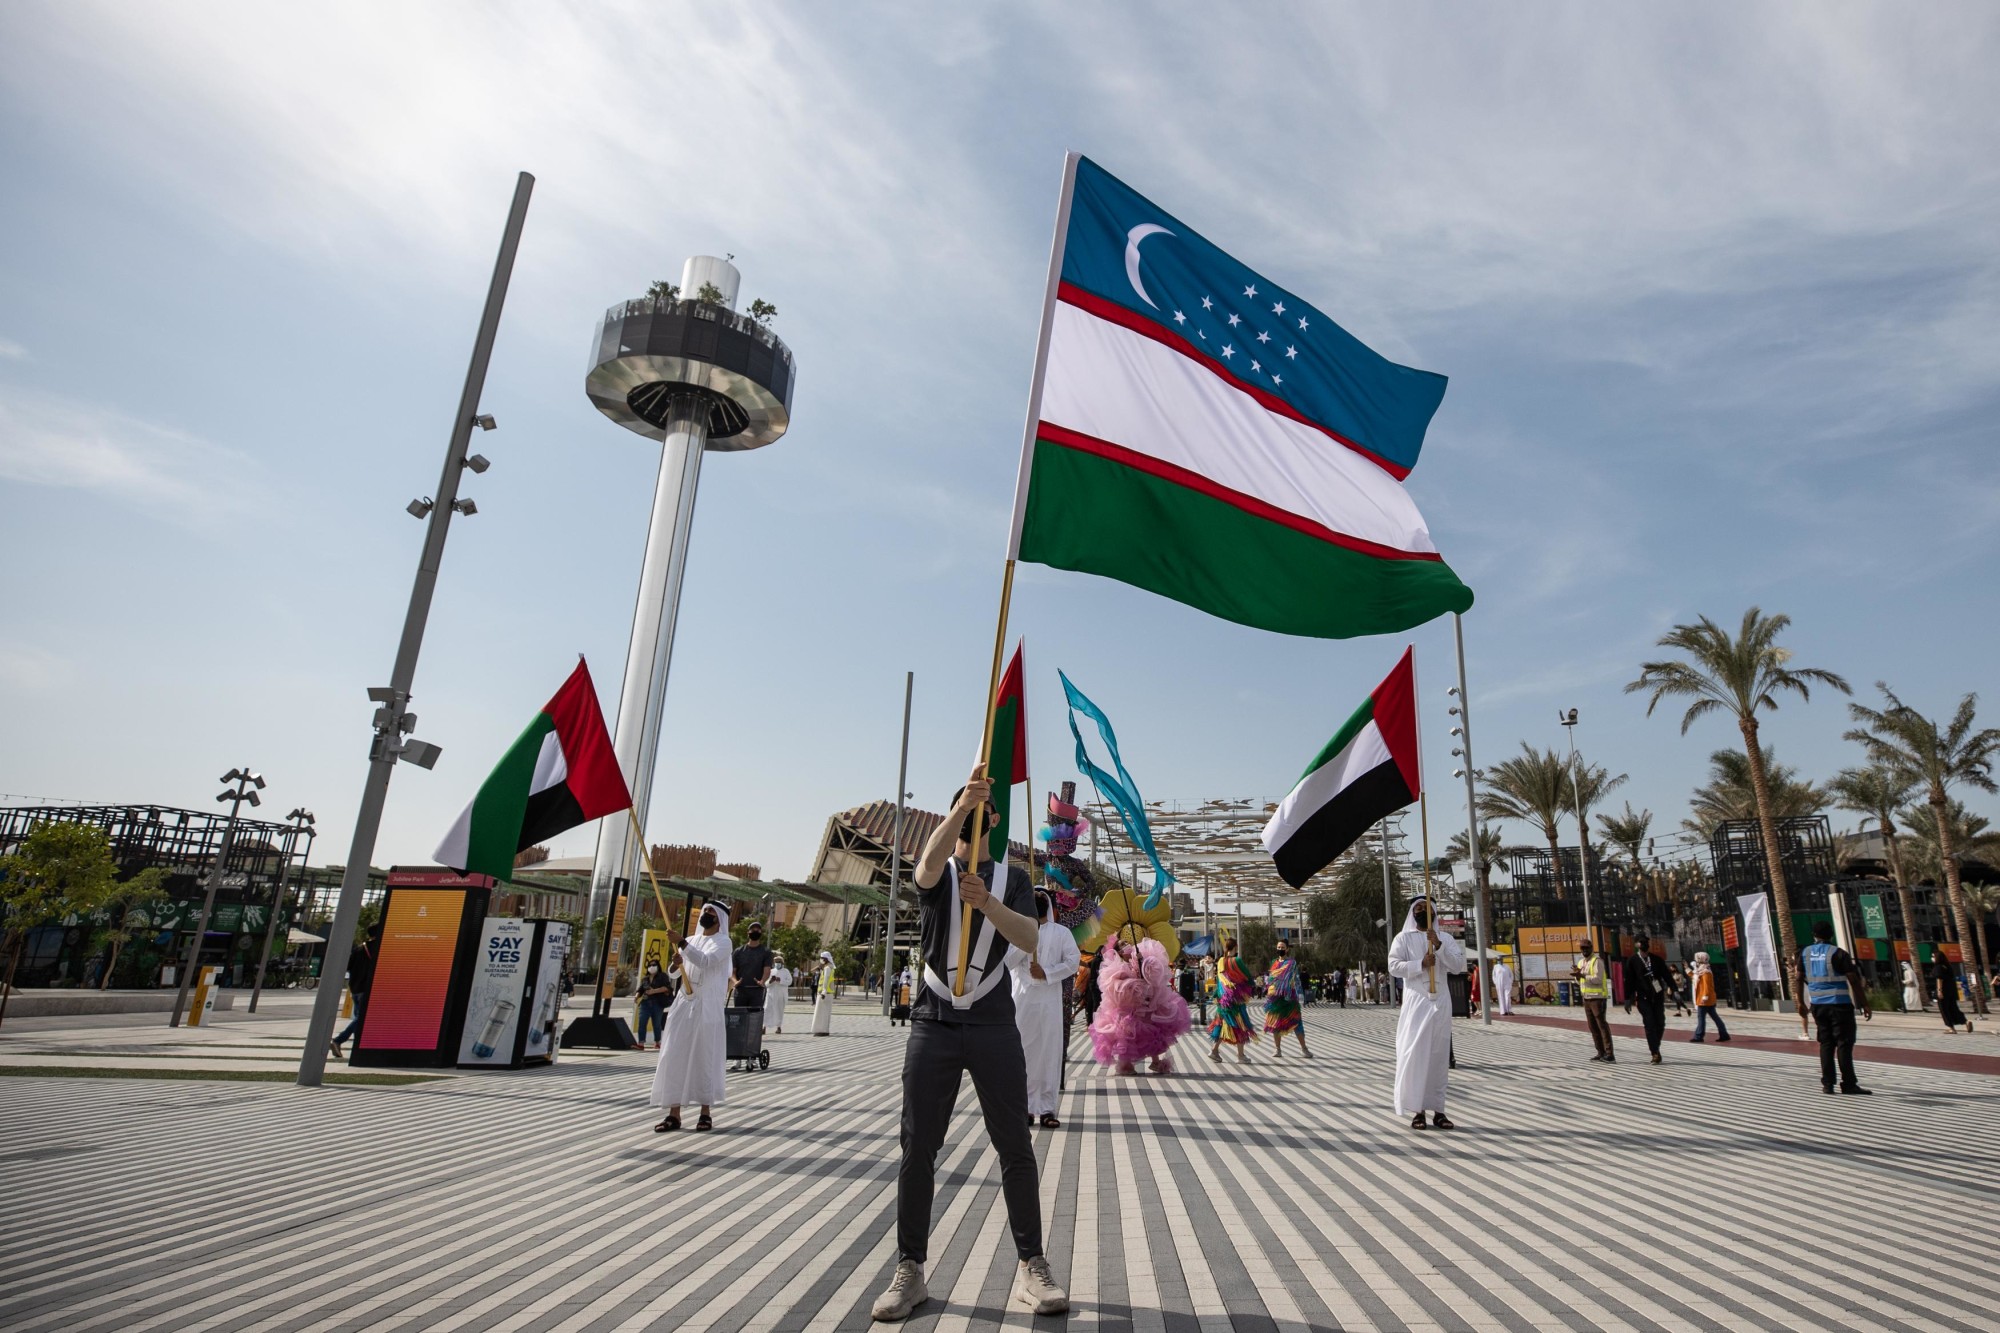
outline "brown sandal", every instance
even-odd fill
[[[679,1114],[670,1114],[654,1127],[654,1132],[661,1133],[680,1130],[683,1126]]]
[[[1057,1129],[1062,1127],[1062,1123],[1054,1113],[1045,1113],[1040,1118],[1040,1127],[1047,1129]]]
[[[714,1126],[710,1113],[704,1110],[699,1117],[694,1128],[699,1132],[713,1131]]]
[[[1441,1112],[1432,1114],[1432,1128],[1449,1131],[1455,1129],[1455,1124]]]

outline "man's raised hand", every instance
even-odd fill
[[[980,876],[968,873],[958,877],[958,893],[961,901],[975,909],[982,909],[991,896]]]

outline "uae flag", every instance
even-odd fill
[[[1473,603],[1472,593],[1443,561],[1404,485],[1445,389],[1444,376],[1389,362],[1304,299],[1241,263],[1085,158],[1072,157],[1066,175],[1026,441],[1017,486],[1009,554],[1018,559],[1118,579],[1232,621],[1284,633],[1330,638],[1398,632]]]
[[[1413,650],[1407,650],[1399,664],[1329,741],[1273,815],[1263,832],[1263,843],[1274,858],[1279,876],[1296,889],[1332,862],[1377,821],[1416,800],[1421,791]]]
[[[587,665],[580,658],[577,668],[504,755],[434,853],[434,861],[464,873],[486,874],[505,881],[512,877],[516,853],[578,825],[631,807],[630,793],[613,751]]]
[[[992,720],[986,771],[994,780],[997,821],[989,833],[988,854],[998,866],[1006,864],[1013,786],[1028,780],[1028,756],[1025,710],[1023,641],[1018,647],[1001,680]]]

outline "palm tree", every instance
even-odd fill
[[[1872,820],[1884,840],[1892,882],[1896,888],[1912,967],[1918,960],[1914,895],[1905,876],[1896,826],[1897,809],[1913,797],[1915,784],[1882,765],[1844,769],[1828,784],[1827,791],[1838,809],[1862,815],[1861,829],[1865,832]],[[1918,988],[1924,1010],[1930,1005],[1923,987]]]
[[[2000,748],[2000,729],[1975,727],[1976,694],[1966,694],[1944,728],[1903,703],[1883,682],[1876,682],[1888,706],[1878,710],[1853,702],[1848,709],[1857,726],[1846,735],[1864,746],[1871,759],[1926,790],[1936,827],[1939,854],[1961,945],[1966,943],[1972,927],[1948,821],[1948,788],[1959,783],[1988,793],[1999,790],[1992,776],[1992,763]],[[1972,987],[1977,1012],[1987,1014],[1984,985]]]
[[[1476,806],[1482,819],[1508,819],[1530,824],[1540,831],[1549,845],[1552,889],[1558,898],[1562,896],[1558,833],[1560,821],[1568,811],[1571,794],[1567,762],[1554,750],[1537,751],[1523,740],[1520,754],[1483,771],[1483,787]]]
[[[1599,814],[1596,818],[1601,832],[1606,840],[1623,852],[1630,861],[1636,875],[1647,889],[1646,898],[1651,902],[1655,898],[1653,878],[1645,873],[1644,848],[1653,816],[1650,810],[1634,811],[1628,799],[1620,816]]]
[[[1757,794],[1747,753],[1725,748],[1711,753],[1709,781],[1693,792],[1690,803],[1694,818],[1682,820],[1682,827],[1709,842],[1722,822],[1758,818]],[[1798,777],[1797,769],[1777,762],[1769,745],[1759,746],[1770,807],[1774,820],[1820,813],[1829,801],[1828,791]]]
[[[2000,886],[1982,883],[1963,885],[1963,892],[1972,911],[1974,923],[1974,938],[1979,946],[1981,967],[1990,979],[1992,973],[1992,962],[1985,945],[1985,927],[1993,918],[1996,908],[2000,908]]]
[[[1825,669],[1792,666],[1792,652],[1776,642],[1791,623],[1787,615],[1765,616],[1758,607],[1750,607],[1735,638],[1704,615],[1693,625],[1678,625],[1658,641],[1659,646],[1683,654],[1682,658],[1643,663],[1640,677],[1626,685],[1626,692],[1650,692],[1648,716],[1665,697],[1691,699],[1680,724],[1683,736],[1695,720],[1714,711],[1733,713],[1744,740],[1785,965],[1780,975],[1788,975],[1797,962],[1797,944],[1759,733],[1759,710],[1776,711],[1778,694],[1792,692],[1809,702],[1811,685],[1818,683],[1851,695],[1851,688],[1842,677]]]
[[[1477,872],[1483,870],[1486,874],[1501,866],[1509,851],[1498,831],[1490,825],[1482,824],[1479,830],[1479,856],[1476,861],[1468,852],[1468,839],[1465,831],[1454,833],[1445,848],[1445,859],[1453,864],[1467,864]]]
[[[1992,830],[1989,819],[1971,812],[1954,797],[1948,801],[1945,823],[1954,850],[1951,858],[1963,882],[1965,861],[1974,856],[1990,862],[2000,845],[2000,834]],[[1912,828],[1911,867],[1914,873],[1935,883],[1944,883],[1944,860],[1934,828],[1926,826],[1923,808],[1915,807],[1902,812],[1902,820]],[[1961,883],[1972,919],[1974,948],[1964,956],[1968,970],[1976,963],[1981,973],[1988,971],[1983,928],[1991,908],[1982,908],[1982,886]]]
[[[1628,775],[1609,775],[1606,767],[1589,765],[1579,755],[1573,756],[1570,768],[1570,803],[1580,822],[1580,855],[1587,865],[1590,848],[1589,819],[1591,810],[1609,793],[1624,785],[1628,780]]]

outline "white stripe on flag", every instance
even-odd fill
[[[433,854],[433,860],[436,864],[462,870],[466,865],[469,852],[470,827],[473,813],[473,803],[468,803],[451,827]]]
[[[532,796],[567,781],[567,765],[559,734],[553,728],[544,737],[527,793]]]
[[[1269,412],[1258,401],[1186,356],[1158,342],[1063,302],[1054,319],[1040,418],[1178,466],[1337,532],[1400,551],[1436,553],[1424,520],[1400,483],[1380,467],[1314,428]],[[1251,342],[1235,356],[1246,375],[1253,355],[1270,371],[1283,363],[1283,354]]]
[[[1314,815],[1358,779],[1391,760],[1391,755],[1377,723],[1372,718],[1341,752],[1304,777],[1280,805],[1263,832],[1263,845],[1274,854]]]

